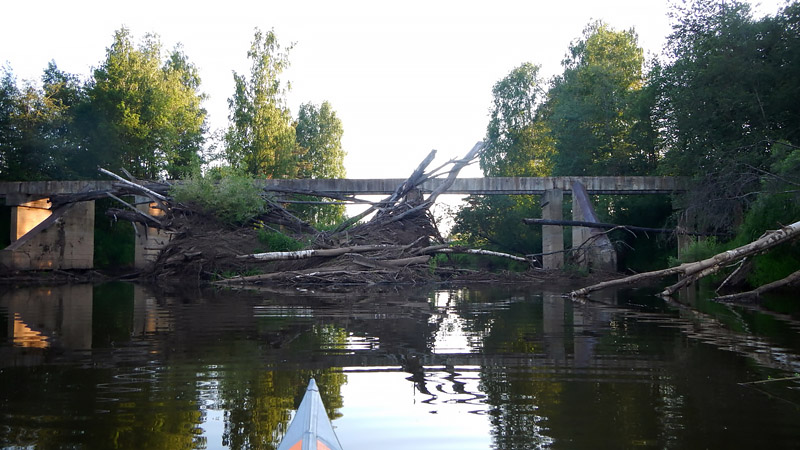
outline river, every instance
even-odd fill
[[[713,303],[700,291],[683,292],[678,301],[664,301],[652,295],[658,287],[597,293],[590,301],[575,302],[561,295],[575,286],[498,286],[451,290],[427,286],[383,286],[357,292],[325,293],[291,290],[246,291],[189,289],[155,291],[132,283],[6,289],[0,296],[0,449],[275,449],[310,377],[315,378],[342,445],[348,450],[407,449],[765,448],[798,448],[800,444],[800,304],[798,296],[767,301],[775,311]]]

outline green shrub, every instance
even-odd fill
[[[265,245],[271,251],[277,252],[286,251],[295,251],[303,249],[306,246],[301,242],[291,237],[279,232],[262,228],[258,230],[258,238],[259,242]]]
[[[171,190],[171,194],[177,202],[195,205],[204,211],[217,217],[221,222],[231,225],[242,225],[267,210],[266,201],[261,196],[263,191],[255,184],[253,179],[237,175],[229,175],[219,178],[210,176],[206,177],[195,177],[174,186]]]
[[[715,237],[710,237],[706,238],[695,238],[681,254],[679,258],[669,258],[669,262],[672,267],[682,263],[695,262],[709,258],[723,251],[727,250],[730,246],[719,243]]]

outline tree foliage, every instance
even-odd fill
[[[652,142],[643,141],[646,136],[648,111],[639,104],[645,82],[643,75],[644,58],[635,31],[615,31],[602,22],[594,22],[585,29],[583,38],[572,43],[562,64],[564,68],[563,74],[554,78],[548,97],[544,119],[549,125],[555,145],[553,168],[553,175],[643,175],[653,170]]]
[[[766,230],[795,219],[796,189],[800,179],[795,147],[800,129],[800,107],[797,102],[800,82],[800,2],[790,2],[775,15],[753,20],[749,5],[740,1],[690,0],[676,4],[671,16],[675,25],[663,58],[646,64],[634,30],[616,31],[600,21],[588,24],[582,36],[570,45],[563,63],[563,72],[552,79],[544,95],[533,89],[537,67],[529,63],[515,69],[492,89],[495,96],[487,133],[487,152],[480,162],[486,176],[560,175],[680,175],[693,177],[698,182],[686,197],[687,225],[702,230],[739,231],[738,240],[753,239]],[[494,214],[501,203],[488,199],[475,199],[457,215],[455,231],[474,238],[479,231],[486,242],[500,241],[491,230],[519,212],[507,202],[503,214]],[[594,199],[600,216],[611,222],[652,221],[651,226],[662,226],[670,211],[662,201],[604,197]],[[775,261],[761,256],[756,273],[783,273],[797,269],[797,248],[785,249],[794,256],[775,253]],[[533,218],[539,209],[532,204],[530,212]]]
[[[343,125],[328,102],[324,102],[319,106],[309,103],[302,104],[299,109],[298,116],[295,126],[296,134],[296,142],[299,151],[298,178],[344,178],[346,174],[344,163],[345,152],[342,147]],[[344,219],[345,207],[341,204],[332,204],[328,205],[298,206],[294,208],[298,215],[305,220],[318,225],[329,226],[340,222]]]
[[[286,89],[279,77],[289,64],[288,53],[292,47],[282,49],[273,31],[263,32],[256,29],[251,47],[247,54],[251,61],[250,78],[234,72],[235,92],[229,100],[229,126],[225,136],[225,151],[228,162],[234,167],[251,175],[272,178],[290,178],[296,176],[298,171],[298,155],[291,115],[285,101]]]
[[[72,128],[73,119],[71,108],[83,101],[84,97],[83,91],[76,77],[64,74],[51,62],[43,76],[43,88],[39,88],[30,82],[25,82],[20,89],[10,68],[6,68],[0,84],[0,154],[0,178],[7,180],[39,180],[72,178],[74,174],[71,165],[76,156],[74,141],[76,137]]]
[[[296,141],[299,151],[298,178],[342,178],[346,176],[344,165],[344,152],[341,141],[343,133],[342,123],[328,102],[324,102],[319,106],[309,103],[301,104],[296,124]]]
[[[89,102],[83,116],[91,153],[101,165],[109,167],[125,167],[135,175],[144,178],[157,178],[165,174],[176,178],[184,176],[200,168],[199,154],[206,129],[206,111],[200,106],[204,96],[198,92],[200,81],[196,68],[190,63],[178,46],[166,60],[162,60],[162,47],[157,35],[147,34],[138,48],[133,45],[129,31],[124,28],[115,33],[113,44],[107,49],[106,59],[94,72],[94,79],[88,88]]]
[[[514,69],[493,87],[494,98],[485,140],[486,148],[481,160],[481,166],[486,176],[604,175],[645,175],[655,170],[654,129],[649,117],[650,105],[655,99],[654,90],[646,85],[643,73],[644,59],[634,31],[617,32],[601,22],[595,22],[585,28],[583,37],[572,43],[563,62],[564,72],[552,80],[548,89],[539,77],[539,66],[526,63]],[[532,230],[518,219],[525,217],[539,217],[542,212],[537,199],[522,197],[505,199],[475,197],[456,217],[454,231],[459,237],[477,245],[482,240],[494,246],[504,246],[503,250],[533,253],[541,252],[540,234],[534,236]]]
[[[480,164],[485,176],[547,176],[550,171],[550,159],[553,143],[548,132],[547,125],[536,118],[537,109],[544,100],[545,93],[539,74],[540,67],[530,63],[525,63],[510,72],[507,76],[495,84],[492,90],[494,99],[487,128],[484,150],[481,155]]]
[[[660,99],[654,112],[663,136],[665,155],[658,169],[664,174],[692,176],[699,182],[687,205],[690,221],[701,227],[728,231],[736,230],[761,187],[762,176],[784,157],[774,149],[777,141],[796,142],[800,131],[800,108],[794,100],[800,91],[800,4],[793,2],[775,15],[754,20],[748,4],[736,1],[720,3],[708,0],[696,0],[674,10],[675,26],[667,47],[670,60],[653,82],[659,86]]]
[[[205,96],[199,92],[200,82],[197,70],[178,45],[165,59],[157,35],[147,35],[137,48],[132,42],[130,32],[123,27],[115,33],[112,45],[107,48],[105,60],[96,68],[88,81],[82,82],[77,76],[60,71],[52,61],[42,75],[42,88],[26,81],[20,89],[10,69],[6,69],[0,88],[0,143],[1,148],[0,177],[15,180],[97,178],[96,166],[123,167],[141,178],[182,177],[200,169],[200,155],[206,130],[206,113],[201,104]]]

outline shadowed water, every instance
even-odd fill
[[[315,377],[341,442],[346,449],[719,448],[798,448],[800,440],[800,327],[796,297],[785,303],[772,300],[774,312],[711,303],[695,292],[683,293],[679,303],[656,299],[648,290],[602,293],[589,302],[575,302],[560,295],[571,287],[438,290],[430,287],[383,288],[344,294],[265,290],[257,292],[213,291],[154,292],[132,284],[109,284],[17,289],[0,294],[0,448],[173,449],[275,449],[311,376]]]

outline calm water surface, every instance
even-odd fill
[[[571,287],[440,290],[408,286],[342,294],[266,290],[261,292],[207,291],[155,292],[129,283],[0,290],[0,449],[275,449],[310,377],[315,377],[344,449],[393,449],[800,448],[800,382],[792,377],[800,375],[800,297],[770,303],[776,312],[716,304],[695,293],[683,294],[679,302],[666,302],[649,295],[657,289],[600,293],[590,302],[575,302],[560,296]]]

